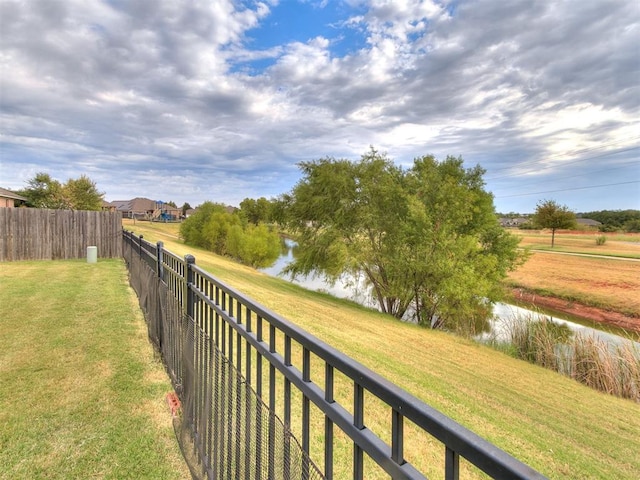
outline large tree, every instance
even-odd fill
[[[36,208],[63,209],[67,206],[63,193],[63,186],[59,181],[52,178],[48,173],[38,172],[35,176],[27,181],[27,187],[19,192],[22,196],[26,197],[28,206]]]
[[[87,210],[100,211],[102,208],[102,204],[104,197],[104,193],[98,191],[96,184],[90,178],[85,175],[81,175],[78,179],[70,179],[63,185],[63,193],[67,208],[75,210]]]
[[[99,192],[95,183],[87,175],[82,175],[76,179],[69,178],[65,184],[61,184],[58,180],[54,179],[47,173],[39,172],[31,179],[27,181],[27,188],[19,193],[27,198],[29,206],[37,208],[60,209],[87,210],[101,210],[104,193]]]
[[[413,167],[407,170],[400,169],[385,155],[371,149],[357,162],[327,158],[299,164],[304,176],[290,194],[280,197],[285,206],[287,224],[298,236],[299,246],[295,259],[288,269],[293,275],[320,272],[329,279],[336,279],[344,273],[364,275],[382,311],[400,318],[411,317],[422,325],[456,327],[487,317],[491,302],[501,298],[501,279],[523,258],[517,249],[517,239],[500,228],[494,210],[492,196],[483,189],[482,168],[463,169],[462,159],[450,157],[439,163],[432,155],[415,159]]]
[[[552,200],[543,200],[538,203],[534,214],[532,217],[532,223],[538,228],[551,229],[552,235],[551,246],[554,247],[556,230],[561,229],[571,229],[576,227],[576,215],[566,205],[560,205],[556,202]]]
[[[245,198],[240,204],[240,213],[245,216],[249,222],[255,225],[262,223],[268,223],[272,221],[272,202],[263,197],[257,199]]]
[[[210,250],[218,254],[231,256],[248,265],[258,268],[266,267],[274,263],[280,253],[280,238],[277,232],[263,224],[255,225],[249,222],[238,212],[230,213],[225,205],[210,202],[206,202],[199,206],[195,213],[183,221],[180,227],[180,234],[187,244],[199,246]]]

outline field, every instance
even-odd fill
[[[173,390],[161,364],[154,356],[135,296],[128,286],[125,269],[122,260],[101,260],[96,265],[80,261],[34,261],[3,263],[0,267],[0,413],[0,479],[143,478],[181,479],[190,477],[176,442],[165,395]]]
[[[167,248],[180,255],[195,254],[196,263],[224,281],[409,391],[429,404],[551,478],[602,478],[635,479],[640,468],[640,458],[636,455],[640,448],[640,405],[631,401],[618,399],[592,390],[569,379],[480,345],[448,334],[401,323],[352,303],[302,289],[286,281],[269,276],[199,249],[183,245],[176,237],[176,230],[165,232],[162,224],[140,224],[128,227],[151,241],[162,240]],[[442,448],[412,433],[405,441],[406,457],[424,470],[430,478],[441,478]],[[373,428],[387,416],[373,411],[364,420]],[[462,462],[462,478],[481,478]]]
[[[538,250],[544,250],[575,253],[633,258],[640,258],[640,233],[628,233],[624,234],[576,231],[565,230],[557,231],[555,237],[555,246],[551,248],[551,231],[537,231],[510,229],[509,231],[521,238],[520,246]],[[598,245],[596,241],[600,237],[606,238],[604,244]]]
[[[567,301],[597,307],[606,311],[619,312],[627,316],[640,319],[640,260],[640,235],[632,234],[610,236],[604,245],[597,246],[594,239],[600,233],[556,233],[556,245],[552,252],[575,253],[585,256],[564,255],[557,253],[551,253],[549,233],[514,231],[514,233],[522,237],[521,246],[537,250],[531,254],[527,262],[509,275],[509,282],[512,286],[520,287],[540,295],[554,296]],[[604,258],[614,256],[621,259]]]

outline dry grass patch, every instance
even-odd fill
[[[635,316],[640,316],[640,262],[581,257],[537,252],[531,255],[527,262],[509,275],[508,279],[512,284],[541,293],[577,301],[586,305],[597,306]]]
[[[555,247],[551,250],[551,233],[544,232],[520,230],[509,230],[521,238],[520,246],[535,249],[542,249],[563,252],[581,253],[599,255],[620,256],[634,258],[640,258],[640,234],[627,234],[623,235],[612,233],[593,232],[587,233],[580,232],[556,233],[555,238]],[[597,245],[596,239],[603,236],[607,239],[603,245]]]

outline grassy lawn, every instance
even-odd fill
[[[521,287],[539,294],[552,296],[618,312],[635,317],[640,317],[640,262],[631,260],[615,260],[596,257],[601,256],[625,257],[631,259],[640,258],[640,234],[621,234],[581,233],[556,233],[556,246],[551,250],[550,243],[550,233],[513,230],[513,233],[523,238],[519,245],[533,249],[560,252],[588,254],[594,257],[560,255],[542,252],[533,252],[525,264],[509,274],[508,282],[513,286]],[[603,245],[596,245],[595,238],[601,235],[607,236],[607,242]]]
[[[532,254],[525,264],[509,274],[508,280],[512,285],[525,288],[543,295],[555,296],[564,299],[619,312],[640,318],[640,262],[564,255],[537,252]]]
[[[303,289],[286,281],[269,276],[199,249],[183,245],[172,232],[164,233],[161,226],[139,223],[135,226],[124,226],[151,241],[162,240],[168,249],[179,255],[195,254],[196,263],[217,277],[359,361],[465,426],[551,478],[584,479],[636,479],[640,466],[640,404],[599,393],[562,376],[469,341],[441,332],[432,331],[401,323],[352,303]],[[406,457],[431,478],[442,478],[443,448],[409,429],[405,443]],[[388,411],[378,411],[372,398],[366,397],[367,411],[364,422],[375,432],[388,428]],[[463,464],[461,478],[482,478]],[[365,478],[379,478],[366,472]],[[347,458],[351,453],[349,449],[343,449]],[[318,429],[322,432],[322,423],[317,421]]]
[[[163,368],[154,356],[134,293],[128,288],[126,269],[122,260],[101,260],[96,265],[81,261],[53,261],[0,263],[0,401],[0,479],[146,478],[163,479],[190,478],[176,442],[165,397],[171,387]]]
[[[631,234],[567,231],[556,232],[555,239],[555,246],[551,248],[551,231],[534,231],[511,229],[509,231],[521,238],[520,246],[538,250],[543,250],[594,255],[600,255],[633,258],[640,258],[640,234]],[[607,239],[603,245],[597,245],[596,239],[603,236]]]

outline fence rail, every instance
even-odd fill
[[[188,430],[205,475],[210,478],[239,478],[317,478],[316,463],[325,478],[369,478],[382,472],[395,479],[421,479],[426,478],[405,455],[404,445],[409,425],[431,436],[444,446],[443,462],[445,479],[459,479],[461,457],[493,478],[540,479],[542,475],[344,354],[215,278],[195,264],[195,258],[189,255],[182,259],[164,249],[161,242],[155,245],[124,231],[125,256],[131,270],[138,263],[165,288],[167,296],[181,312],[179,321],[169,321],[168,309],[155,308],[140,297],[149,325],[150,336],[161,350],[173,381],[182,396]],[[256,415],[254,403],[239,403],[225,396],[217,397],[217,390],[229,381],[237,399],[252,392],[260,403],[264,402],[268,413]],[[380,404],[387,413],[385,432],[368,427],[374,420],[366,406]],[[240,380],[220,369],[220,361],[234,370]],[[245,445],[233,446],[231,432],[240,437]],[[276,434],[281,418],[285,436]]]
[[[119,212],[80,211],[22,208],[0,208],[0,261],[69,259],[86,257],[86,246],[97,246],[98,256],[104,258],[122,258],[122,220]]]

